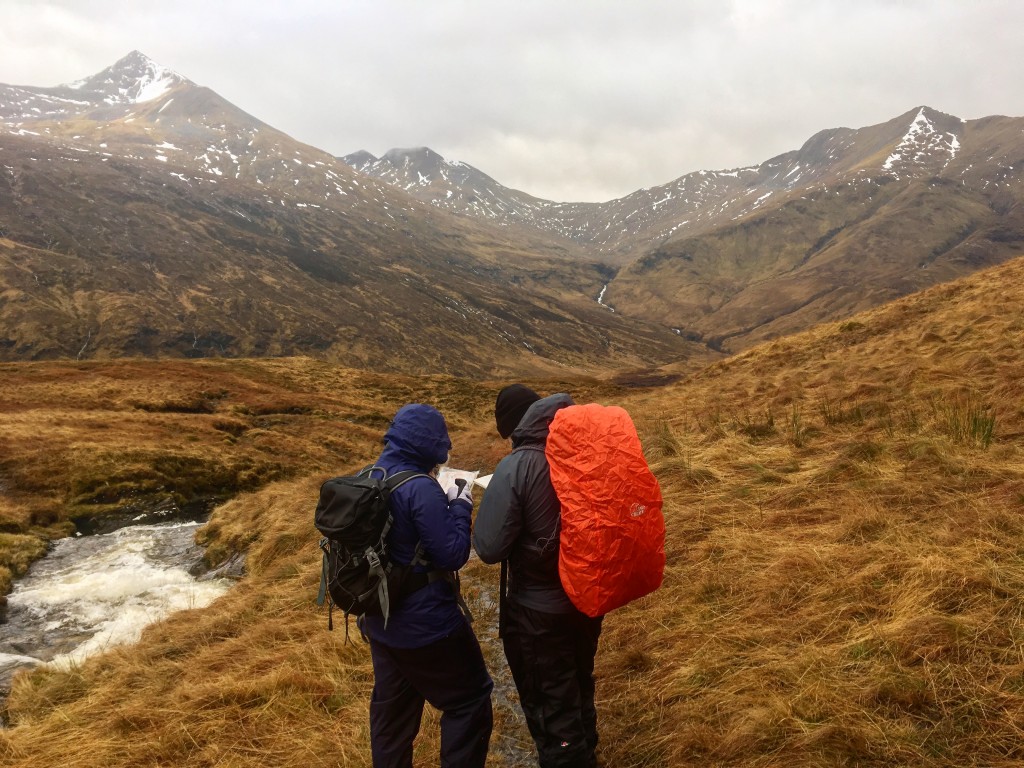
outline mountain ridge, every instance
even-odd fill
[[[837,128],[816,132],[801,147],[752,166],[720,171],[697,171],[605,203],[566,204],[540,200],[490,184],[464,190],[451,173],[439,177],[416,166],[423,152],[398,154],[400,167],[383,158],[360,168],[430,203],[465,216],[488,218],[517,231],[537,229],[581,246],[617,271],[601,294],[603,303],[626,314],[668,326],[719,351],[732,351],[855,312],[1024,253],[1024,221],[1020,206],[1024,181],[1024,119],[996,116],[967,121],[921,105],[885,122],[857,129]]]
[[[862,166],[885,148],[908,140],[913,133],[936,134],[929,115],[937,122],[964,124],[963,120],[920,105],[887,122],[859,129],[841,128],[825,129],[811,136],[799,149],[788,151],[756,165],[727,169],[694,171],[667,182],[642,189],[602,203],[570,203],[546,200],[501,185],[487,174],[460,161],[449,161],[429,148],[391,149],[378,159],[364,149],[341,158],[361,172],[382,179],[430,203],[465,215],[488,216],[504,224],[525,223],[564,237],[596,246],[600,255],[614,263],[628,263],[640,249],[668,237],[694,233],[756,211],[772,193],[793,189],[805,176],[790,177],[802,168],[810,172],[800,189],[839,173],[863,171]],[[616,232],[624,231],[623,223],[638,216],[650,222],[634,229],[625,248],[614,237],[602,237],[600,233],[614,227]],[[857,135],[866,136],[868,144],[843,162],[834,154],[850,147]],[[884,169],[896,175],[900,167],[912,165],[914,161],[895,154]],[[726,202],[727,208],[705,222],[700,211]],[[460,187],[467,176],[472,184],[481,184],[475,199]],[[695,198],[690,206],[666,205],[674,199],[690,203],[690,196]],[[478,204],[485,197],[496,201],[490,206]],[[913,129],[923,119],[929,130]],[[696,220],[678,220],[695,213]]]
[[[594,300],[607,276],[600,270],[541,238],[511,241],[504,234],[425,205],[262,123],[211,91],[184,79],[149,101],[109,104],[132,90],[122,71],[133,68],[138,81],[155,82],[150,60],[132,55],[84,82],[106,84],[71,106],[62,102],[36,114],[23,100],[14,106],[2,97],[12,87],[0,85],[0,158],[0,296],[0,354],[8,359],[133,354],[275,355],[308,353],[381,369],[482,374],[597,367],[606,359],[641,368],[707,352],[658,326],[609,314]],[[461,358],[441,353],[435,341],[456,333],[466,354]]]
[[[701,361],[837,318],[1024,252],[1022,119],[993,117],[968,122],[923,106],[871,127],[819,130],[799,148],[752,166],[725,171],[697,171],[606,203],[552,203],[506,187],[469,164],[448,161],[428,147],[394,148],[379,159],[364,150],[339,159],[288,137],[220,97],[135,52],[81,83],[92,83],[71,102],[54,101],[52,91],[0,85],[0,150],[5,158],[0,179],[10,193],[0,197],[0,231],[20,250],[14,261],[46,261],[53,246],[127,260],[127,293],[110,289],[92,300],[133,309],[126,323],[135,329],[96,354],[186,353],[190,334],[211,339],[208,353],[256,354],[263,350],[355,356],[362,362],[395,365],[350,335],[372,333],[375,306],[392,316],[395,348],[414,366],[452,366],[429,353],[418,314],[434,312],[437,299],[459,318],[462,336],[483,338],[473,369],[484,372],[491,349],[508,365],[657,367]],[[81,310],[65,296],[35,296],[13,263],[8,271],[15,302],[0,303],[7,355],[67,354],[83,347],[53,337],[86,338]],[[216,257],[199,283],[208,287],[202,333],[189,326],[196,307],[188,288],[152,280],[152,275],[195,274],[175,236]],[[243,324],[239,312],[218,313],[216,301],[237,291],[260,296]],[[291,330],[286,343],[255,314],[274,316],[279,327],[344,328],[329,334]],[[145,304],[182,306],[185,315],[154,325]],[[62,308],[52,321],[65,332],[31,340],[50,306]],[[97,210],[76,180],[86,168],[107,207]],[[73,277],[93,269],[80,259],[66,262],[62,291],[73,291]],[[288,309],[276,308],[267,284],[291,285]],[[338,292],[348,279],[363,286],[345,301]],[[337,314],[300,306],[303,294]],[[143,183],[149,202],[128,212]],[[311,315],[299,323],[283,323],[284,315]],[[245,265],[255,257],[263,267],[255,273]]]

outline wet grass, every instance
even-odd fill
[[[145,361],[2,364],[0,370],[5,385],[0,397],[0,534],[9,534],[0,548],[0,596],[31,560],[43,554],[47,540],[72,533],[74,519],[139,513],[202,501],[225,500],[281,480],[317,473],[332,474],[374,452],[393,412],[405,402],[419,400],[433,403],[449,414],[453,429],[483,420],[497,390],[484,384],[437,376],[425,379],[352,371],[311,360],[194,361]],[[215,546],[212,555],[228,551],[224,544]]]
[[[862,315],[756,348],[666,387],[626,392],[595,382],[529,382],[541,392],[569,389],[581,399],[618,403],[632,413],[665,497],[667,567],[661,590],[606,617],[597,663],[600,755],[605,766],[645,768],[668,766],[1018,766],[1024,759],[1021,716],[1024,711],[1024,522],[1024,349],[1017,324],[1024,313],[1024,261]],[[321,567],[311,517],[317,487],[325,473],[354,468],[379,449],[379,421],[407,398],[439,403],[455,430],[454,464],[489,472],[509,447],[495,437],[489,407],[499,386],[446,379],[383,379],[302,361],[280,360],[219,369],[212,383],[208,367],[184,365],[178,387],[195,377],[195,392],[226,390],[214,413],[149,412],[126,402],[167,401],[176,393],[137,383],[138,369],[115,384],[97,381],[97,369],[63,368],[62,407],[33,408],[0,394],[3,425],[19,424],[20,460],[3,464],[5,515],[16,524],[31,525],[27,488],[65,499],[71,488],[55,469],[84,448],[93,459],[110,450],[112,434],[137,456],[150,456],[160,440],[168,457],[206,455],[228,468],[247,457],[281,464],[280,479],[261,481],[219,506],[201,536],[213,560],[245,551],[250,572],[234,591],[206,609],[176,615],[147,629],[138,645],[103,654],[66,673],[44,670],[18,678],[6,710],[14,727],[0,734],[0,755],[9,765],[368,766],[367,706],[372,679],[367,648],[326,630],[326,617],[313,607]],[[514,705],[499,705],[490,767],[516,764],[507,744],[524,740]],[[495,570],[476,565],[466,570],[466,586],[481,608],[480,635],[487,637]],[[427,714],[416,750],[416,766],[436,764],[437,714]],[[25,366],[18,393],[42,387],[57,368]],[[971,333],[947,348],[917,345],[923,323],[947,340],[968,327]],[[59,463],[31,442],[40,433],[56,447]],[[992,418],[993,430],[975,432],[973,415]],[[211,423],[227,419],[247,427],[234,434]],[[276,397],[286,406],[310,405],[304,414],[274,409]],[[931,403],[963,404],[955,416]],[[502,666],[490,639],[491,669]]]

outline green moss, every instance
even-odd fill
[[[0,564],[9,567],[15,576],[23,575],[31,563],[43,555],[47,548],[47,542],[35,536],[4,533],[0,533]]]
[[[47,549],[47,541],[36,536],[6,533],[0,533],[0,596],[9,593],[14,580],[26,573],[31,563],[43,556]]]

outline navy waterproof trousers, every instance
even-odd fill
[[[412,768],[413,740],[419,729],[425,700],[441,712],[441,768],[484,768],[492,726],[491,694],[493,683],[487,671],[479,644],[468,623],[463,628],[440,640],[419,648],[395,648],[371,640],[370,645],[375,678],[370,707],[371,750],[374,768]]]
[[[576,610],[569,613],[548,613],[528,608],[511,599],[506,600],[502,639],[507,660],[516,685],[527,724],[537,748],[541,768],[592,768],[596,763],[595,752],[598,740],[595,702],[594,663],[603,617],[591,618]]]

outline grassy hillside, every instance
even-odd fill
[[[780,205],[700,235],[669,240],[621,271],[609,287],[606,300],[619,311],[665,323],[721,349],[736,351],[775,338],[787,336],[823,322],[838,320],[929,287],[1005,261],[1021,253],[1019,185],[995,186],[982,192],[969,190],[959,178],[933,178],[905,183],[883,178],[872,180],[862,178],[795,196]]]
[[[1019,765],[1024,758],[1024,603],[1024,259],[851,318],[760,346],[674,385],[631,393],[585,382],[531,382],[545,392],[567,387],[581,398],[621,404],[631,410],[665,494],[668,563],[661,591],[607,617],[598,660],[601,757],[606,766]],[[17,679],[6,713],[13,727],[0,733],[0,756],[12,766],[249,766],[368,765],[367,706],[372,681],[367,648],[325,631],[325,617],[312,606],[320,571],[310,512],[318,483],[328,470],[349,469],[372,456],[387,415],[408,398],[434,402],[448,415],[455,432],[454,464],[489,471],[506,449],[494,434],[489,408],[497,386],[444,379],[393,379],[341,371],[319,363],[285,360],[269,362],[182,363],[166,392],[139,368],[116,385],[118,366],[20,365],[3,368],[31,394],[1,410],[8,423],[43,424],[59,445],[88,445],[83,430],[93,417],[118,431],[144,413],[147,432],[167,418],[198,437],[197,451],[224,464],[257,453],[260,440],[283,467],[281,478],[230,499],[200,534],[214,561],[247,549],[249,576],[209,608],[176,615],[146,631],[138,645],[110,652],[70,671],[40,670]],[[514,713],[493,635],[494,570],[472,563],[464,578],[500,689],[491,766],[512,765],[525,734]],[[158,402],[212,389],[208,376],[232,381],[213,415],[131,407],[133,397]],[[258,419],[241,411],[262,402],[272,416],[235,436],[215,430],[204,418]],[[418,747],[417,766],[434,764],[437,721],[427,718]],[[5,449],[4,478],[20,477],[21,464]],[[120,405],[95,418],[106,402]]]
[[[696,357],[692,371],[712,359],[704,348],[680,338],[668,328],[608,312],[595,301],[609,275],[603,266],[574,259],[566,249],[430,209],[399,192],[347,179],[324,190],[326,170],[311,164],[268,184],[226,177],[215,182],[181,165],[169,175],[165,163],[74,152],[42,138],[4,137],[0,170],[0,361],[126,358],[130,357],[215,358],[305,356],[379,372],[427,374],[446,373],[487,379],[507,375],[558,376],[565,372],[587,375],[604,367],[644,368],[684,357]]]
[[[1024,534],[1024,296],[1020,288],[1024,262],[1019,260],[966,281],[936,288],[844,322],[775,342],[708,369],[684,385],[631,400],[633,414],[646,418],[646,446],[668,499],[670,572],[659,595],[611,622],[603,647],[605,724],[614,718],[620,730],[605,729],[613,765],[1018,765],[1023,757],[1019,730],[1024,722],[1024,659],[1021,655]],[[633,760],[641,745],[650,745],[649,760]],[[618,748],[634,732],[630,748]]]
[[[222,501],[277,480],[334,472],[372,457],[393,412],[405,402],[425,399],[443,409],[456,427],[470,419],[477,422],[492,403],[498,387],[443,376],[415,378],[350,370],[306,358],[220,361],[146,360],[95,362],[0,363],[0,540],[0,596],[7,593],[12,575],[20,575],[50,539],[74,531],[73,521],[117,514],[131,516],[156,510]],[[614,392],[615,386],[590,384],[595,391]]]

